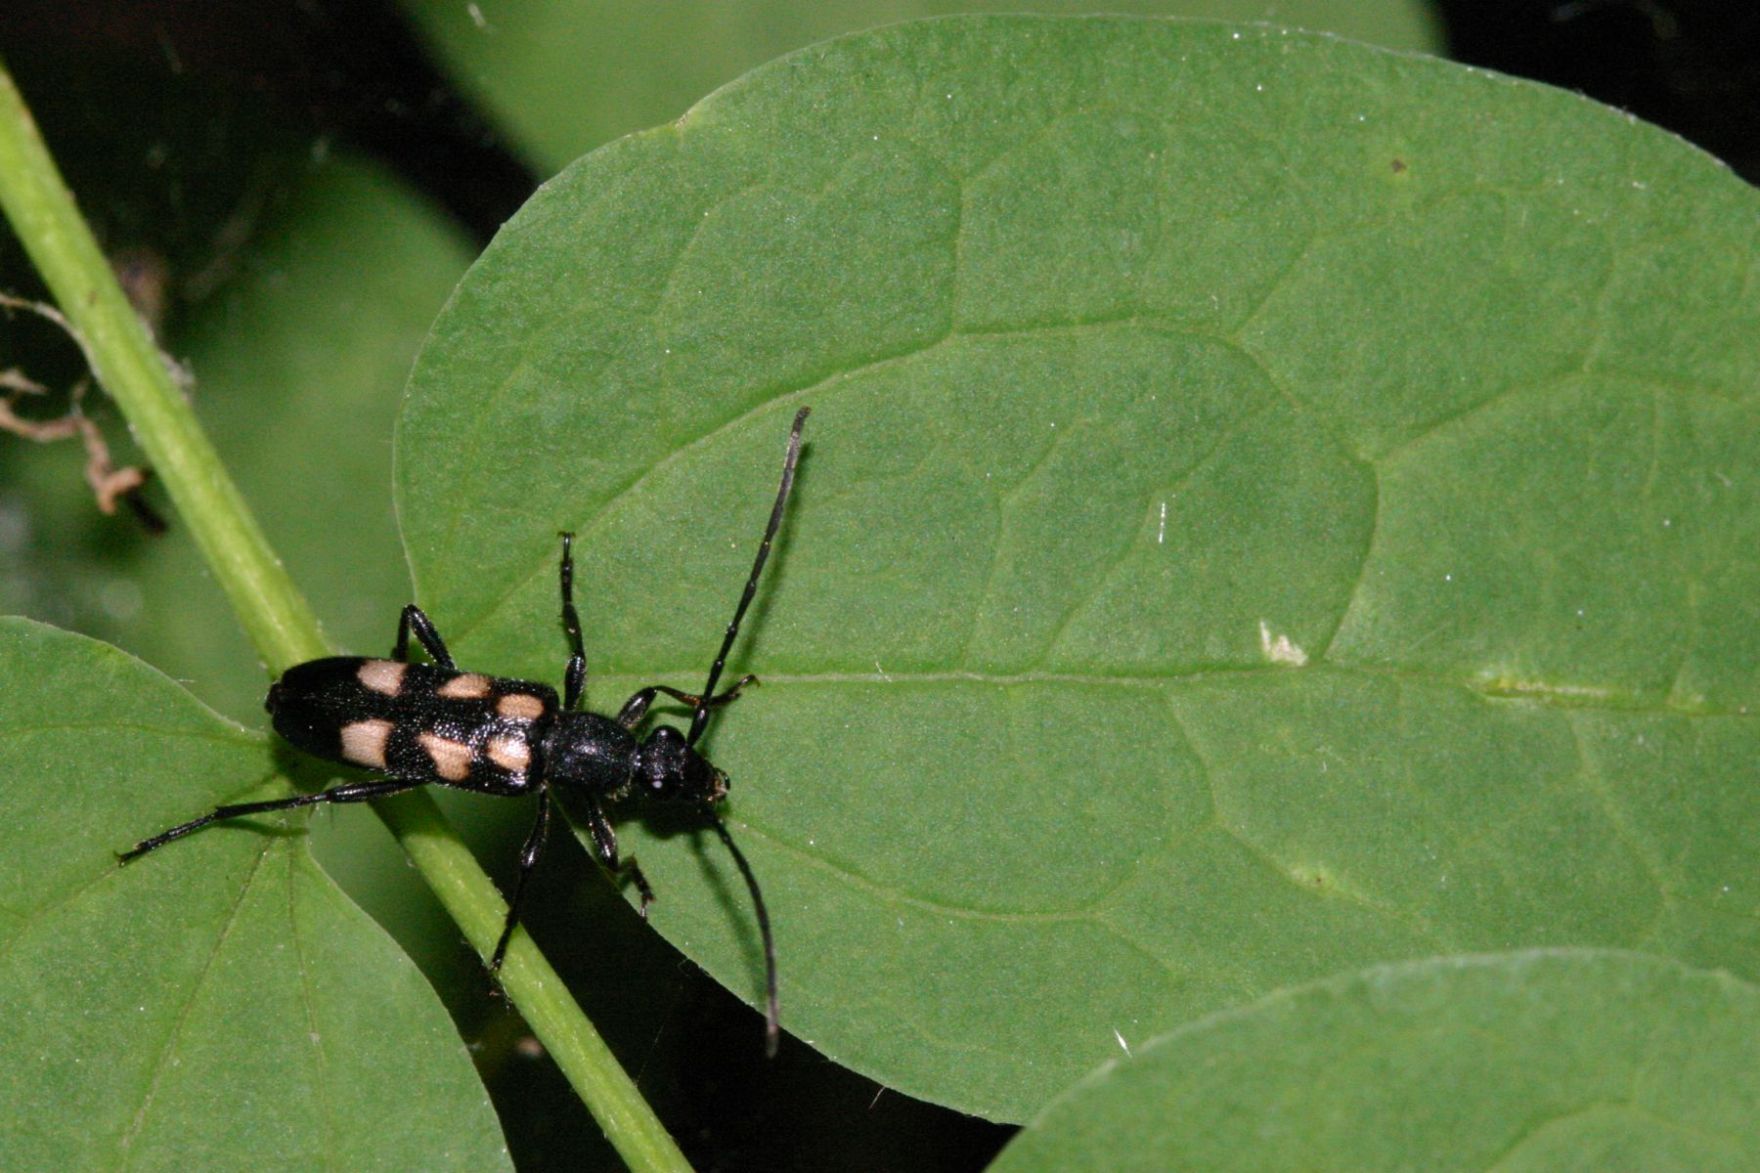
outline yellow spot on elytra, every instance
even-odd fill
[[[340,731],[342,755],[345,759],[370,768],[386,769],[386,746],[394,724],[387,719],[369,719],[344,725]]]
[[[541,699],[530,694],[512,693],[500,698],[497,703],[497,711],[501,716],[511,719],[528,721],[535,720],[543,714],[545,707]]]
[[[481,699],[489,695],[491,688],[490,679],[484,675],[473,673],[462,673],[448,681],[437,690],[437,696],[448,699]]]
[[[370,659],[363,662],[357,671],[357,679],[364,688],[395,698],[400,693],[407,664],[398,661]]]
[[[531,757],[530,746],[523,738],[511,737],[496,737],[489,740],[486,747],[487,757],[497,766],[511,773],[522,773],[528,769]]]
[[[468,778],[474,754],[467,744],[439,736],[431,732],[424,732],[418,735],[418,743],[429,756],[438,777],[447,782],[459,782]]]

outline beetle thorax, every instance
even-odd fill
[[[547,780],[553,785],[584,790],[602,799],[618,798],[628,791],[637,764],[638,742],[630,731],[610,717],[587,712],[559,713],[545,742],[544,753]]]

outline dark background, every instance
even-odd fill
[[[480,249],[541,180],[452,82],[393,4],[353,1],[204,4],[171,0],[6,0],[0,7],[0,48],[102,241],[129,243],[131,264],[174,349],[179,315],[215,296],[249,259],[253,227],[314,159],[333,149],[375,157],[441,208]],[[578,851],[551,850],[531,906],[532,930],[699,1169],[979,1169],[1013,1131],[907,1099],[787,1041],[778,1061],[764,1061],[756,1017],[644,927]],[[1751,1],[1436,0],[1447,53],[1458,60],[1584,92],[1682,134],[1752,181],[1760,171],[1760,6]],[[461,948],[425,966],[474,1051],[521,1169],[620,1167],[593,1123],[514,1013],[491,997],[476,961]],[[0,365],[12,365],[22,345],[41,381],[69,386],[78,375],[76,357],[21,328]],[[490,828],[479,850],[505,883],[524,811]],[[42,296],[14,242],[0,236],[0,290]],[[126,550],[149,540],[128,518],[106,519],[102,542]],[[171,144],[160,156],[140,144]]]

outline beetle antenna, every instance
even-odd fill
[[[791,492],[800,451],[802,429],[811,409],[803,406],[795,415],[790,434],[779,488],[767,526],[757,550],[752,569],[733,617],[699,698],[687,737],[687,744],[694,746],[706,727],[715,697],[714,691],[743,619],[755,595],[760,574],[769,554],[773,540],[780,527],[786,503]]]
[[[715,830],[732,855],[751,893],[761,934],[766,971],[767,1004],[766,1009],[766,1056],[772,1058],[776,1055],[779,1043],[779,1017],[777,972],[773,939],[767,910],[754,874],[743,854],[737,846],[720,817],[712,809],[707,812]],[[797,416],[797,437],[799,421]]]

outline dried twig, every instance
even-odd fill
[[[78,437],[86,453],[85,479],[92,490],[101,513],[114,515],[119,501],[138,490],[147,481],[147,470],[134,466],[115,467],[101,432],[81,408],[90,383],[83,379],[71,390],[69,408],[65,414],[42,420],[21,416],[16,410],[17,401],[24,395],[43,396],[49,390],[14,368],[0,371],[0,430],[37,442],[48,443]],[[58,326],[86,353],[85,342],[55,307],[0,292],[0,309],[10,314],[20,310],[32,313]]]

